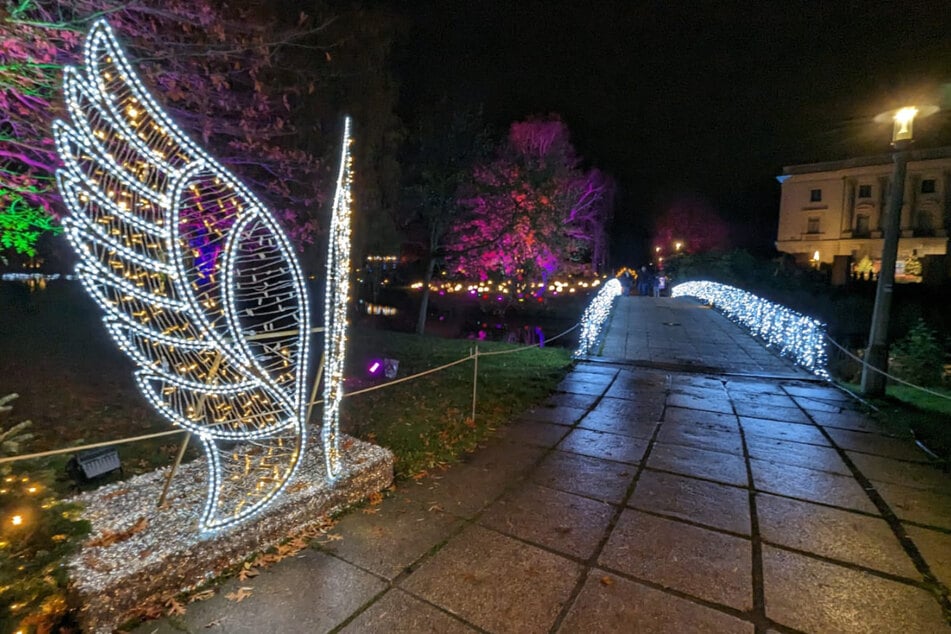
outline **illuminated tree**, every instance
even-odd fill
[[[452,223],[447,257],[457,272],[483,279],[498,276],[520,280],[523,284],[546,279],[557,272],[581,273],[596,270],[607,260],[605,228],[613,212],[613,180],[598,170],[584,171],[570,139],[568,127],[556,116],[513,123],[508,136],[491,161],[479,164],[472,171],[470,183],[461,190],[459,202],[467,211]]]
[[[92,18],[105,14],[132,54],[134,63],[168,112],[196,140],[204,144],[270,205],[299,248],[313,241],[317,230],[317,213],[333,183],[331,165],[338,134],[324,134],[321,128],[340,119],[341,104],[365,88],[354,85],[368,80],[367,68],[389,49],[373,46],[372,32],[355,35],[344,27],[367,17],[364,13],[306,15],[284,7],[267,8],[251,3],[226,3],[221,0],[133,0],[121,4],[104,0],[25,0],[8,3],[0,13],[0,181],[0,245],[30,254],[39,235],[51,229],[61,214],[61,203],[53,191],[52,174],[57,165],[49,124],[62,113],[58,92],[63,66],[79,63],[79,40]],[[365,137],[369,154],[390,152],[378,142],[394,126],[389,115],[383,129]],[[361,114],[373,112],[371,97],[356,100]],[[370,165],[391,164],[381,158]],[[382,100],[388,108],[396,99]]]
[[[904,259],[904,270],[905,274],[915,276],[921,276],[923,268],[921,260],[915,254],[911,254]]]
[[[729,244],[729,232],[727,226],[710,204],[701,198],[686,196],[670,202],[655,224],[654,245],[660,247],[663,253],[676,250],[676,244],[680,243],[684,251],[691,253],[700,253],[725,249]]]

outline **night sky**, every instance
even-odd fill
[[[501,128],[532,114],[559,113],[570,126],[576,147],[589,163],[614,175],[620,185],[613,239],[616,258],[640,258],[642,243],[650,235],[653,218],[678,197],[699,195],[731,223],[733,243],[759,250],[769,249],[774,238],[780,188],[775,179],[785,165],[886,152],[891,130],[872,122],[872,117],[912,97],[951,108],[951,92],[944,85],[951,82],[951,3],[904,0],[892,2],[780,2],[752,0],[748,2],[547,2],[413,1],[401,6],[413,26],[398,57],[404,119],[412,116],[414,106],[446,96],[454,103],[483,103],[488,122]],[[919,148],[951,143],[951,116],[940,113],[915,125]]]

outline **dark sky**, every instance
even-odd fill
[[[774,237],[779,187],[774,179],[784,165],[887,151],[890,131],[870,121],[876,113],[901,104],[907,95],[938,103],[943,84],[951,81],[951,5],[947,1],[837,2],[751,0],[747,2],[703,1],[635,2],[417,1],[402,6],[414,25],[401,55],[403,112],[444,95],[457,102],[483,103],[488,121],[501,127],[532,114],[559,113],[571,128],[576,147],[589,162],[613,174],[621,185],[614,234],[616,249],[649,234],[652,219],[671,200],[688,193],[702,196],[734,225],[735,242],[767,248]],[[920,147],[951,143],[951,117],[941,114],[917,126]]]

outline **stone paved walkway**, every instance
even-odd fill
[[[144,624],[140,632],[877,632],[949,632],[947,587],[951,584],[951,477],[931,467],[911,440],[884,436],[847,395],[812,379],[764,350],[721,316],[688,300],[622,297],[616,307],[602,358],[581,362],[546,403],[511,424],[489,445],[439,476],[401,485],[371,515],[357,510],[342,518],[336,530],[343,538],[271,567],[252,581],[228,581],[215,598],[190,605],[185,617]],[[253,587],[252,595],[239,604],[222,596],[240,586]]]

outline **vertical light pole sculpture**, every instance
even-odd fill
[[[328,265],[325,298],[325,358],[327,363],[324,396],[322,438],[328,478],[335,478],[341,472],[339,438],[339,410],[343,395],[343,379],[349,294],[351,227],[350,217],[351,213],[352,156],[350,150],[351,140],[351,119],[346,117],[340,162],[330,229],[327,261]]]
[[[894,167],[889,195],[883,221],[884,239],[881,263],[871,324],[862,372],[861,387],[863,394],[870,396],[882,395],[885,391],[886,378],[883,372],[887,369],[888,353],[888,330],[897,256],[903,195],[909,150],[913,141],[913,124],[917,115],[927,116],[937,111],[935,106],[916,107],[911,106],[880,114],[874,119],[878,122],[892,121],[893,126],[892,145],[895,150],[893,155]]]

